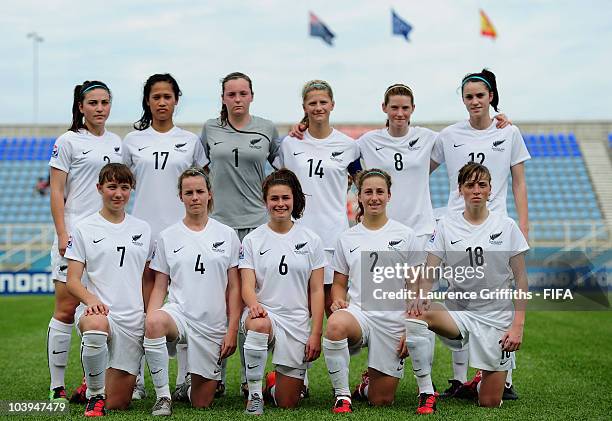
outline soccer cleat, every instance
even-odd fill
[[[271,393],[271,389],[275,386],[276,375],[276,371],[271,371],[265,375],[266,380],[266,384],[264,389],[263,392],[263,396],[264,400],[268,400],[270,402],[274,402],[274,399]]]
[[[477,389],[478,385],[482,379],[482,373],[479,369],[473,378],[469,381],[463,384],[461,388],[456,392],[456,397],[463,399],[477,399],[478,395]]]
[[[244,413],[250,415],[263,415],[264,411],[264,403],[262,398],[257,394],[253,394],[252,399],[248,401],[247,406]]]
[[[352,399],[362,401],[367,401],[367,397],[365,394],[365,389],[369,384],[369,379],[368,370],[365,370],[362,374],[361,378],[361,382],[356,386],[351,396]]]
[[[87,403],[84,415],[87,417],[97,417],[105,415],[105,400],[101,395],[97,395],[90,398]]]
[[[65,389],[63,386],[59,386],[50,391],[49,396],[49,400],[53,402],[63,402],[68,403],[68,401]]]
[[[332,412],[337,414],[342,413],[352,413],[352,406],[350,398],[349,398],[345,396],[338,396],[335,403],[333,409],[332,407]]]
[[[436,409],[436,394],[420,393],[419,396],[418,406],[415,412],[420,415],[424,415],[431,414],[435,413]]]
[[[172,403],[170,398],[163,396],[165,397],[158,398],[154,405],[152,409],[152,416],[168,416],[172,415]]]
[[[88,403],[88,400],[86,396],[87,387],[85,382],[85,378],[83,378],[83,382],[82,383],[79,387],[74,390],[70,398],[70,403],[84,404]]]
[[[246,383],[242,383],[240,387],[241,394],[242,394],[245,400],[248,400],[249,392],[248,387],[248,383],[244,382]]]
[[[457,394],[463,386],[463,384],[461,381],[454,379],[450,379],[452,380],[448,380],[449,386],[442,394],[441,397],[444,398],[455,398]]]
[[[215,398],[219,398],[224,397],[226,388],[225,389],[225,384],[218,380],[215,392]]]
[[[146,398],[147,394],[146,395],[146,391],[143,386],[142,388],[140,385],[136,384],[133,390],[132,396],[132,400],[141,400]]]
[[[516,391],[514,389],[512,384],[510,387],[505,387],[504,390],[502,399],[503,401],[512,400],[517,400],[519,397]]]
[[[304,384],[300,393],[300,399],[304,399],[309,397],[309,390],[308,386],[305,385]]]
[[[175,390],[172,396],[172,401],[177,402],[189,402],[189,389],[191,385],[191,376],[187,375],[185,378],[185,382],[179,385],[177,385]]]

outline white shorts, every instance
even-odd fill
[[[109,332],[107,344],[108,348],[108,358],[107,368],[112,368],[124,371],[135,376],[139,375],[141,360],[144,354],[143,341],[143,335],[135,335],[131,332],[121,327],[118,323],[114,321],[110,313],[107,317],[110,332]],[[76,324],[78,333],[82,336],[79,326],[80,319],[83,315],[86,307],[82,303],[77,309],[75,315]]]
[[[165,303],[161,309],[169,315],[176,324],[179,335],[175,341],[167,343],[170,356],[176,355],[176,344],[187,344],[187,365],[189,373],[195,374],[207,379],[216,380],[221,380],[221,362],[220,357],[222,341],[209,335],[205,335],[193,329],[184,313],[176,303]]]
[[[304,362],[306,344],[294,335],[295,327],[282,318],[268,311],[267,313],[272,325],[272,331],[269,340],[269,349],[273,350],[272,364],[279,366],[284,366],[294,370],[283,370],[282,373],[291,377],[303,379],[306,371],[309,367],[310,363]],[[249,314],[249,309],[245,308],[241,317],[240,328],[242,332],[246,334],[245,322]]]
[[[324,285],[331,285],[333,282],[334,271],[332,267],[332,263],[334,255],[335,250],[333,249],[324,249],[325,255],[327,262],[326,266],[324,268]]]
[[[68,260],[64,257],[60,255],[58,248],[58,238],[56,234],[50,253],[50,259],[52,279],[60,282],[67,283],[67,276]],[[81,278],[83,285],[87,285],[88,275],[85,269]]]
[[[506,331],[483,323],[470,315],[469,311],[449,311],[449,315],[453,318],[463,338],[459,341],[450,341],[443,338],[442,340],[451,350],[456,351],[464,349],[469,341],[469,365],[475,368],[490,371],[506,371],[514,368],[515,363],[514,358],[514,352],[510,352],[502,351],[500,340]]]
[[[360,309],[355,306],[350,306],[346,309],[341,309],[337,311],[346,311],[353,315],[359,323],[362,333],[361,342],[349,346],[349,351],[352,356],[358,354],[363,347],[368,347],[368,366],[387,375],[398,378],[403,378],[404,370],[404,359],[399,357],[397,353],[397,348],[404,332],[401,330],[394,332],[384,329],[373,321]]]

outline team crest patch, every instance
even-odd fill
[[[239,252],[239,259],[242,260],[244,259],[244,251],[243,246],[241,246]]]
[[[417,150],[421,149],[421,145],[418,144],[420,137],[417,137],[416,139],[409,141],[409,144],[408,149],[411,150]]]
[[[259,138],[251,139],[249,142],[249,147],[255,149],[260,149],[263,147],[258,143],[260,143],[262,139],[261,137]]]
[[[143,244],[142,242],[138,242],[138,241],[142,236],[142,234],[138,234],[136,235],[132,235],[132,242],[133,244],[138,246],[142,246]]]
[[[330,158],[332,161],[341,162],[343,161],[343,158],[340,156],[346,151],[334,151],[336,152],[332,152]]]
[[[492,146],[492,150],[502,152],[505,150],[505,147],[501,146],[506,142],[507,139],[501,139],[503,140],[495,141],[493,142]]]
[[[388,242],[388,249],[391,250],[399,250],[398,247],[404,241],[403,239],[399,239],[397,240],[392,240]]]
[[[73,242],[73,237],[71,236],[70,235],[67,243],[67,248],[72,248]]]
[[[57,158],[59,153],[59,148],[57,144],[54,144],[51,156],[54,158]]]
[[[294,252],[297,254],[308,254],[308,250],[306,248],[304,251],[304,247],[308,244],[308,242],[305,242],[301,243],[295,244],[294,248]]]
[[[496,240],[502,235],[502,231],[498,232],[500,233],[494,233],[490,235],[490,244],[499,245],[503,244],[503,240]]]
[[[173,146],[175,146],[175,150],[181,152],[185,152],[185,149],[182,149],[183,147],[187,145],[187,143],[178,143]]]
[[[217,242],[213,242],[212,247],[212,251],[220,253],[226,252],[224,248],[219,248],[226,242],[224,241],[221,241]]]

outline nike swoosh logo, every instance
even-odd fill
[[[68,351],[59,351],[59,352],[54,350],[53,349],[52,354],[56,355],[58,354],[65,353]]]
[[[250,366],[248,363],[247,365],[247,369],[253,369],[259,366],[259,363],[258,365]]]
[[[375,147],[375,150],[378,151],[386,147],[383,147],[385,146],[381,147]]]
[[[465,145],[466,144],[462,144],[458,145],[454,144],[453,145],[455,148],[460,147]]]
[[[221,372],[219,371],[221,370],[215,369],[213,373],[213,374],[217,374]]]
[[[295,156],[305,153],[303,152],[297,152],[299,153],[293,152],[293,155]]]
[[[360,246],[357,247],[353,249],[350,249],[350,253],[351,253],[358,249]]]
[[[214,141],[213,146],[216,145],[223,143],[225,142],[222,141],[220,142],[215,142]]]
[[[268,249],[262,252],[261,250],[259,253],[261,255],[263,255],[272,249]]]
[[[417,372],[422,370],[422,368],[418,368],[420,369],[413,369],[414,372]]]
[[[338,370],[334,371],[328,371],[329,374],[332,375],[341,371],[342,370]]]
[[[104,371],[101,372],[96,374],[89,373],[90,378],[91,377],[95,377],[101,375]]]
[[[92,151],[93,150],[89,150],[87,151],[83,151],[82,154],[85,155]]]
[[[138,148],[138,151],[141,151],[147,148],[152,147],[150,146],[144,146],[146,147]]]
[[[183,249],[185,247],[183,246],[177,249],[173,250],[174,253],[176,253]]]
[[[463,240],[461,239],[453,241],[449,242],[452,244],[450,245],[453,245]]]
[[[104,238],[97,240],[93,240],[93,243],[96,244],[100,242],[106,238]]]
[[[162,371],[164,369],[162,368],[156,371],[151,371],[151,374],[156,374]]]

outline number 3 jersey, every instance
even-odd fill
[[[494,121],[487,129],[481,130],[474,129],[470,124],[468,119],[452,125],[442,130],[439,134],[433,149],[431,159],[440,164],[446,162],[450,190],[447,210],[457,212],[463,210],[465,206],[463,198],[459,195],[457,180],[459,170],[466,164],[471,161],[483,164],[489,169],[492,178],[491,183],[492,190],[487,208],[492,211],[500,211],[505,214],[507,210],[506,202],[507,198],[508,182],[511,167],[531,158],[519,130],[516,126],[508,126],[502,129],[497,129]]]
[[[295,223],[287,234],[275,233],[265,223],[250,233],[244,238],[240,258],[239,269],[254,269],[256,277],[256,283],[255,290],[258,302],[266,309],[286,321],[293,327],[292,332],[298,340],[305,343],[309,335],[309,316],[308,299],[309,281],[313,270],[322,268],[327,264],[320,238],[311,230]]]
[[[228,269],[237,266],[240,247],[239,239],[233,229],[209,217],[203,231],[192,231],[181,220],[161,232],[150,267],[152,269],[170,276],[168,302],[177,304],[190,322],[190,326],[199,334],[221,339],[227,330],[226,301],[226,293],[228,282]]]
[[[97,212],[80,221],[73,232],[67,246],[65,258],[83,263],[89,279],[87,289],[109,307],[109,315],[125,329],[139,335],[144,334],[144,310],[142,290],[142,276],[146,262],[150,256],[152,249],[150,241],[152,232],[146,222],[127,214],[122,222],[117,224],[108,221]]]
[[[461,212],[449,214],[438,221],[436,229],[426,248],[426,251],[441,258],[446,267],[444,274],[449,283],[448,291],[473,292],[478,296],[474,299],[458,300],[452,303],[453,309],[474,311],[476,316],[485,323],[500,328],[505,328],[510,325],[513,319],[513,306],[511,297],[489,299],[481,294],[489,291],[508,290],[512,288],[512,271],[509,264],[510,258],[530,249],[527,242],[514,220],[500,212],[490,212],[486,220],[481,225],[474,225],[467,221]]]

